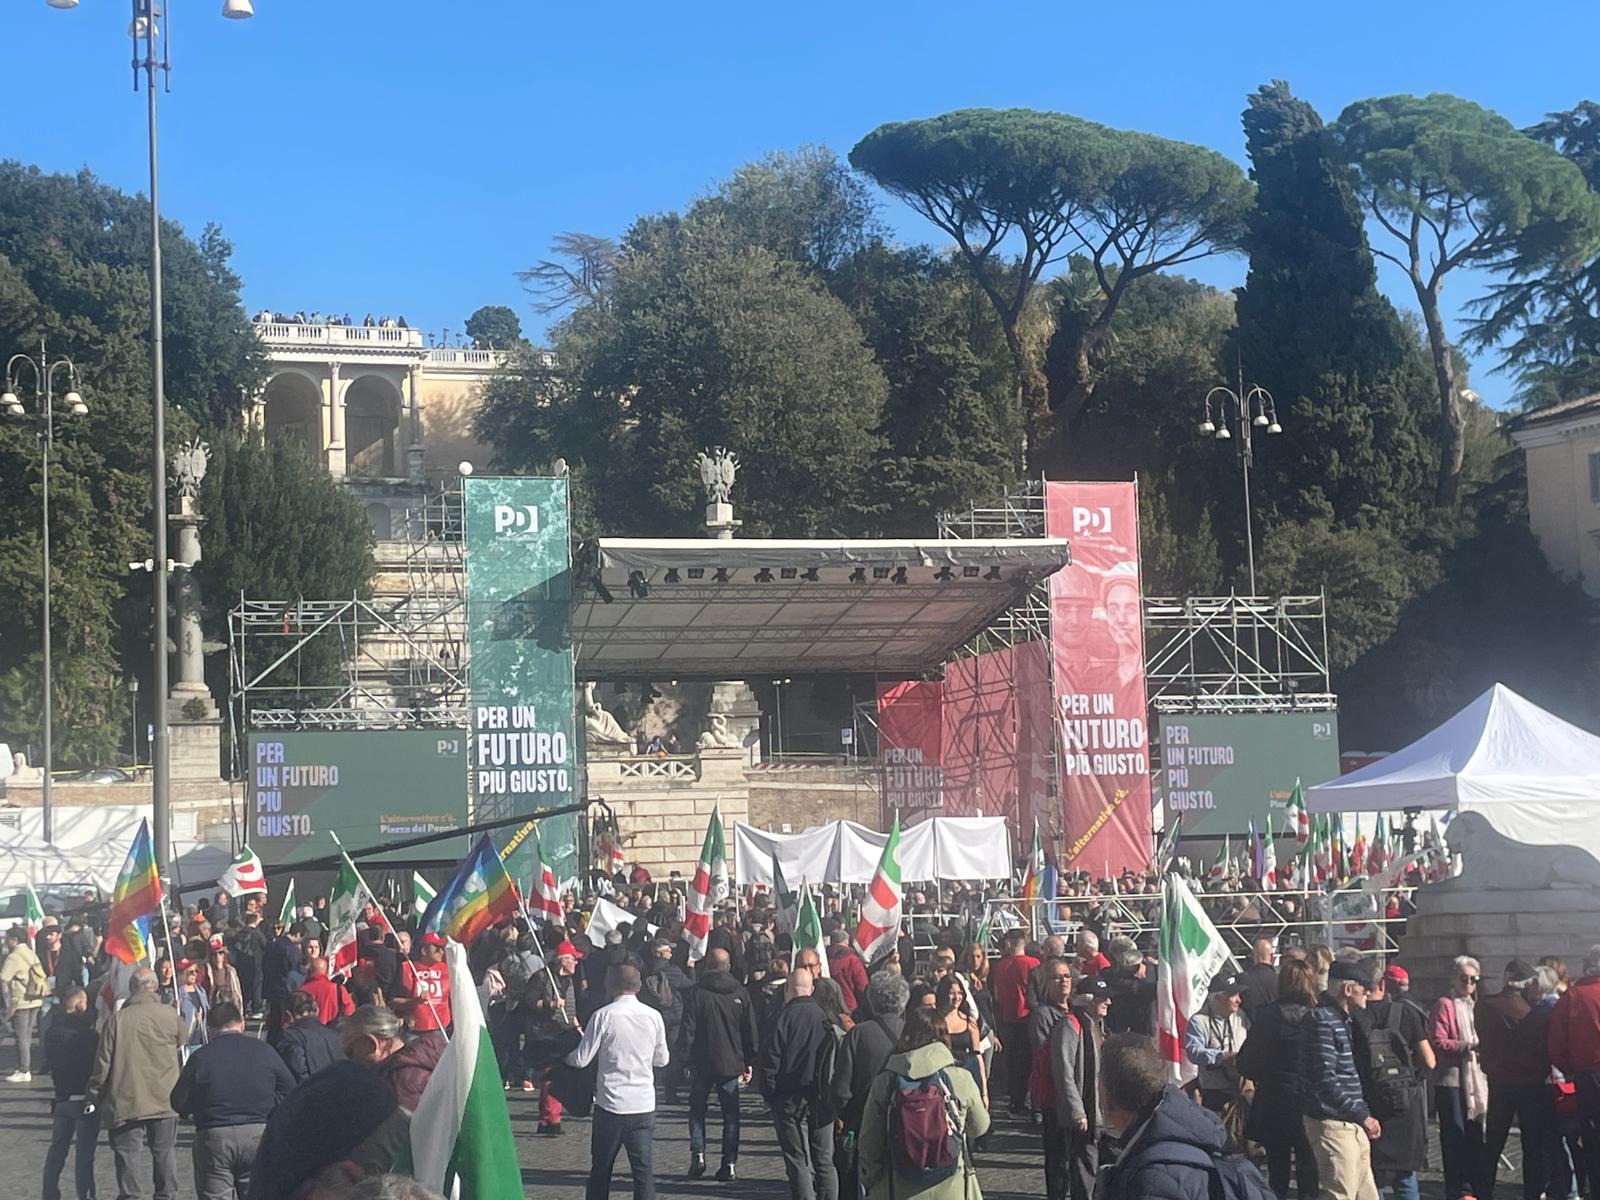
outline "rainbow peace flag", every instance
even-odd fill
[[[153,852],[153,846],[147,822],[142,821],[118,877],[110,904],[107,932],[104,941],[106,952],[125,964],[135,964],[143,960],[154,961],[155,949],[151,937],[151,924],[159,915],[162,893]]]
[[[435,932],[469,946],[483,932],[498,922],[518,913],[520,903],[515,887],[490,839],[485,835],[447,883],[429,903],[418,926],[417,934]]]

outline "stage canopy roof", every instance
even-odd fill
[[[1006,610],[1020,603],[1037,583],[1070,561],[1067,539],[1060,538],[970,540],[601,539],[598,544],[598,583],[583,582],[574,597],[571,636],[578,653],[578,674],[585,679],[729,678],[856,671],[905,676],[933,669]]]
[[[1307,790],[1308,809],[1321,812],[1396,811],[1412,808],[1441,808],[1480,813],[1502,836],[1529,845],[1577,845],[1600,857],[1600,739],[1564,721],[1498,683],[1449,720],[1410,745],[1359,770]]]

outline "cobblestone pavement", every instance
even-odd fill
[[[743,1144],[739,1161],[740,1181],[728,1186],[708,1178],[692,1182],[684,1178],[688,1163],[687,1110],[685,1103],[663,1105],[656,1119],[655,1158],[658,1193],[664,1197],[735,1197],[739,1200],[786,1197],[788,1192],[772,1126],[757,1096],[747,1091],[743,1099]],[[559,1138],[537,1137],[537,1097],[517,1092],[508,1097],[526,1194],[532,1200],[570,1200],[581,1195],[588,1171],[588,1121],[567,1119],[567,1132]],[[32,1085],[0,1084],[0,1199],[15,1200],[36,1196],[50,1130],[48,1080],[38,1075]],[[997,1121],[987,1151],[978,1156],[979,1181],[986,1200],[1035,1200],[1043,1194],[1042,1160],[1038,1133],[1032,1126],[1002,1118]],[[193,1198],[189,1128],[182,1127],[178,1139],[180,1198]],[[97,1192],[104,1197],[116,1196],[111,1158],[102,1136],[97,1161]],[[1422,1175],[1424,1200],[1442,1200],[1442,1186],[1436,1169]],[[625,1155],[619,1155],[612,1195],[630,1195]],[[714,1104],[708,1131],[712,1172],[717,1168],[718,1124]],[[1517,1190],[1516,1175],[1502,1164],[1500,1191]],[[0,1070],[9,1072],[16,1060],[10,1046],[0,1053]],[[1507,1156],[1515,1163],[1517,1138],[1513,1135]],[[61,1180],[70,1189],[71,1161]],[[1435,1140],[1432,1162],[1439,1162]]]

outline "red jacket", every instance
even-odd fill
[[[989,983],[998,1019],[1003,1023],[1016,1023],[1028,1020],[1027,982],[1029,974],[1041,962],[1038,958],[1025,954],[1002,957],[992,966]]]
[[[828,947],[827,956],[830,977],[839,986],[844,1012],[853,1014],[864,1001],[868,983],[868,978],[860,957],[847,943]]]
[[[1569,1081],[1580,1073],[1600,1071],[1600,976],[1589,976],[1574,982],[1552,1008],[1548,1034],[1548,1046],[1552,1063]]]
[[[330,978],[323,976],[307,979],[297,990],[310,995],[317,1004],[318,1017],[322,1024],[330,1026],[338,1017],[352,1015],[355,1005],[348,993]]]

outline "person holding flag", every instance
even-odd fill
[[[260,858],[244,843],[218,879],[218,886],[231,899],[241,899],[248,895],[266,896],[267,888]]]
[[[1202,1009],[1210,984],[1225,968],[1230,958],[1224,940],[1181,877],[1169,873],[1163,884],[1157,981],[1157,1044],[1174,1083],[1187,1083],[1197,1072],[1184,1053],[1183,1044],[1190,1020]]]

